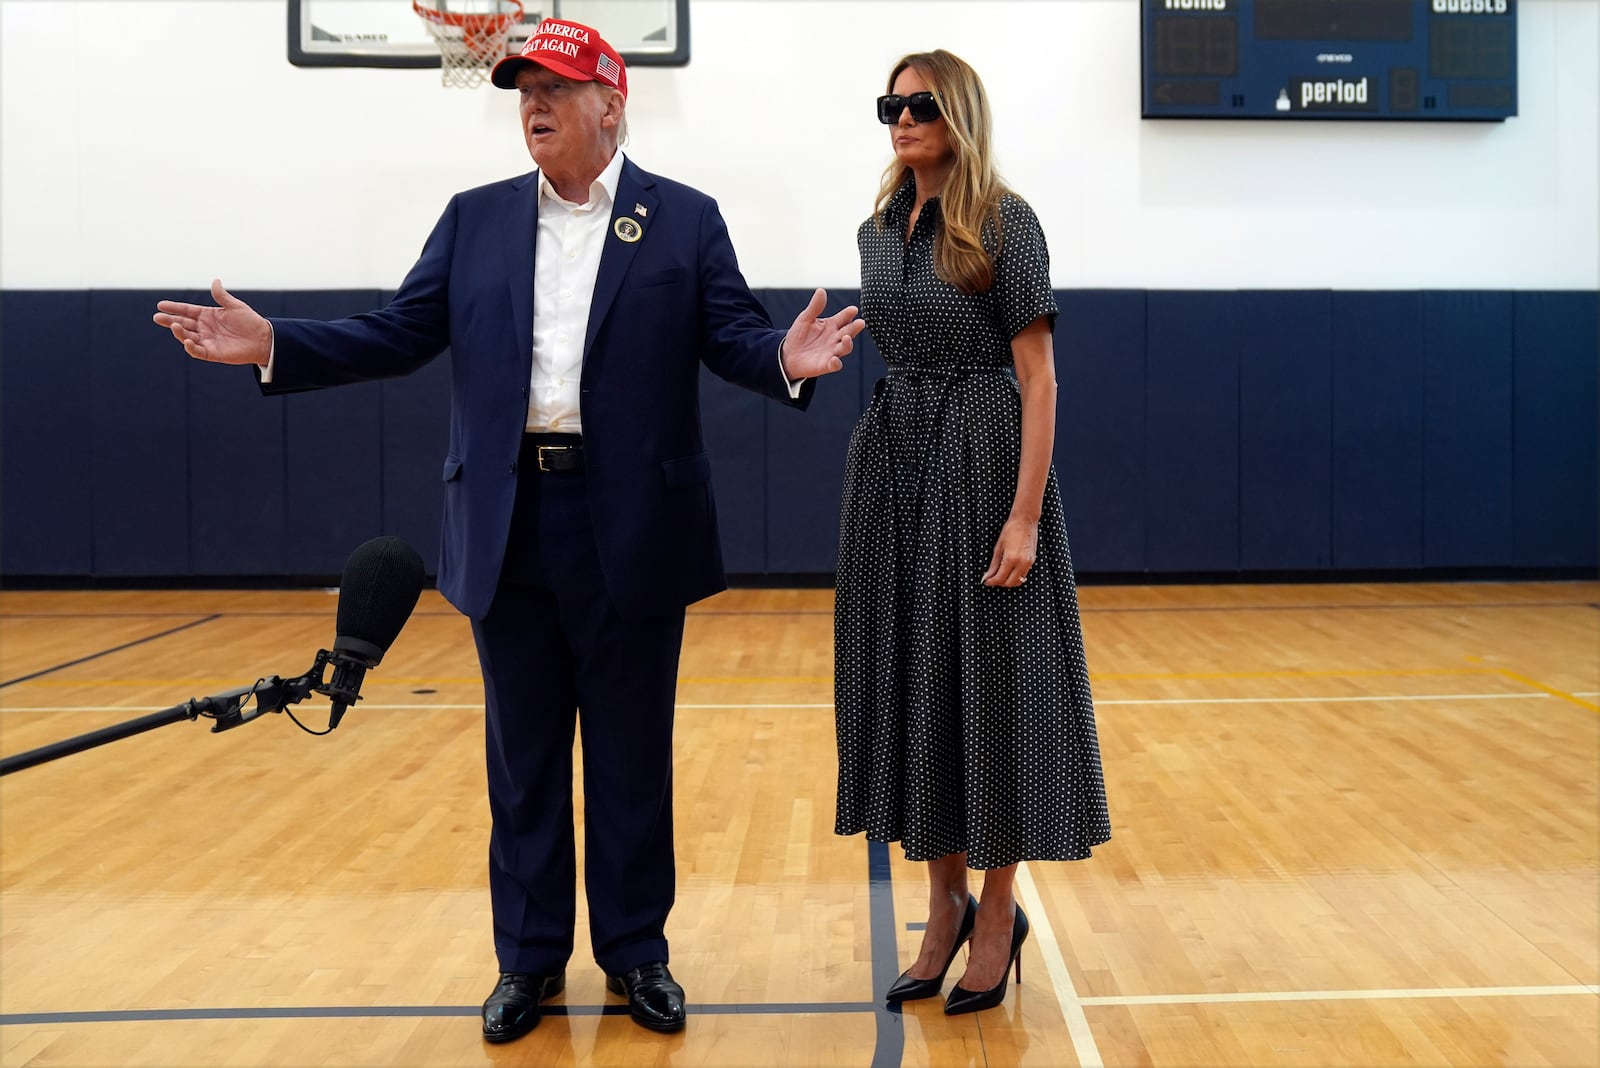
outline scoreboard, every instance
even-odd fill
[[[1144,118],[1207,118],[1501,121],[1516,114],[1516,0],[1142,0],[1142,114]]]

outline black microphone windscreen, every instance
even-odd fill
[[[424,578],[424,564],[418,553],[402,539],[390,535],[370,540],[356,548],[347,560],[341,580],[337,612],[337,637],[366,643],[376,648],[379,659],[387,651],[407,621],[419,598]]]

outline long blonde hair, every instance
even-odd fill
[[[967,294],[985,292],[993,282],[993,262],[982,241],[985,225],[992,222],[996,252],[1000,241],[999,203],[1008,189],[995,168],[991,148],[991,113],[985,90],[976,72],[962,59],[943,49],[904,56],[890,72],[887,91],[892,93],[895,80],[907,67],[915,69],[928,85],[938,103],[955,158],[940,194],[943,224],[934,241],[935,275]],[[885,170],[874,210],[879,226],[884,226],[884,213],[888,203],[910,172],[910,168],[896,157]]]

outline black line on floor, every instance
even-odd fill
[[[182,625],[106,649],[63,663],[0,683],[0,688],[27,681],[152,641],[222,618],[219,612]]]
[[[869,841],[867,845],[872,959],[871,980],[874,993],[887,990],[898,974],[898,941],[894,913],[889,849],[886,843]],[[874,1001],[872,1005],[875,1014],[876,1034],[871,1068],[900,1068],[904,1053],[904,1026],[898,1004]]]
[[[83,1023],[166,1022],[259,1019],[475,1017],[482,1011],[478,1005],[450,1006],[400,1006],[321,1006],[153,1009],[20,1013],[0,1014],[0,1026],[51,1025]],[[790,1015],[861,1013],[877,1011],[878,1005],[861,1002],[822,1003],[688,1004],[688,1015]],[[540,1008],[545,1016],[628,1016],[626,1004],[586,1005],[545,1005]]]

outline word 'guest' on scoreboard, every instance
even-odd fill
[[[1144,118],[1208,118],[1501,121],[1516,114],[1516,0],[1142,0],[1142,114]]]

